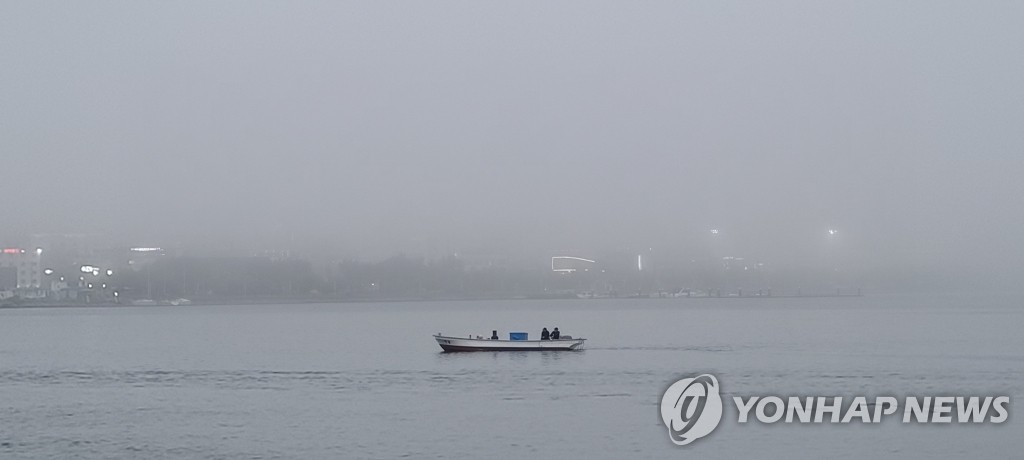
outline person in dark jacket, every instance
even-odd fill
[[[556,326],[551,333],[550,336],[551,340],[556,340],[560,339],[560,334],[559,330]]]
[[[550,334],[546,327],[542,329],[541,336],[541,340],[550,340]]]
[[[493,330],[492,333],[491,340],[498,340],[497,330]]]

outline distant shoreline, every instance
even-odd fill
[[[775,295],[771,296],[763,295],[740,296],[736,295],[719,296],[635,297],[600,297],[586,298],[563,296],[533,296],[487,297],[426,298],[334,299],[242,299],[192,300],[190,304],[182,305],[163,304],[137,305],[130,303],[28,303],[16,305],[0,305],[0,309],[71,308],[83,308],[132,307],[143,308],[166,307],[216,306],[300,305],[307,304],[340,304],[385,303],[446,302],[485,301],[527,301],[550,300],[579,301],[638,300],[666,300],[747,299],[842,298],[864,297],[863,294],[831,294]]]

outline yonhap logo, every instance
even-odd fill
[[[865,424],[879,424],[891,419],[900,424],[1001,424],[1009,421],[1012,404],[1010,395],[955,395],[944,394],[939,396],[910,396],[820,395],[788,396],[765,395],[733,396],[731,414],[735,413],[737,426],[747,426],[751,420],[764,424],[784,424],[799,425],[824,424],[849,425],[854,423]],[[661,399],[660,411],[663,422],[668,428],[671,441],[676,445],[685,446],[711,433],[720,424],[725,408],[717,378],[709,374],[702,374],[695,377],[678,380],[667,388]]]
[[[660,408],[662,419],[668,428],[671,441],[677,445],[683,446],[709,434],[716,428],[722,418],[723,406],[718,380],[710,374],[703,374],[696,377],[681,379],[670,386],[663,395]]]

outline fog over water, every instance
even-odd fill
[[[828,299],[681,299],[661,301],[626,299],[605,302],[503,301],[298,305],[143,307],[49,309],[0,309],[0,425],[0,454],[6,459],[71,458],[247,459],[252,458],[451,458],[465,455],[498,458],[745,458],[756,452],[758,458],[1017,458],[1024,427],[1019,421],[1024,375],[1019,297],[925,295]],[[1011,418],[1004,424],[902,424],[899,413],[879,424],[738,423],[732,397],[758,395],[991,395],[1012,395]],[[700,372],[712,372],[720,379],[727,402],[721,425],[710,436],[682,449],[672,444],[657,411],[662,392],[673,380]],[[439,329],[455,335],[516,327],[536,335],[538,324],[559,324],[565,331],[590,337],[583,352],[441,353],[427,334]]]
[[[0,458],[239,458],[522,458],[835,458],[1015,458],[1021,455],[1024,359],[1024,2],[878,1],[432,1],[1,1],[0,19]],[[739,423],[735,397],[933,398],[932,422]],[[1006,398],[1009,418],[944,423],[938,397]],[[672,382],[715,375],[725,402],[720,425],[711,391],[672,394]],[[537,351],[446,352],[459,343],[465,348],[531,348]],[[715,432],[687,447],[670,440],[706,433],[714,418]],[[568,340],[540,341],[549,328]]]
[[[813,263],[828,252],[853,267],[895,278],[906,274],[1012,283],[1021,276],[1024,126],[1024,4],[1011,2],[647,2],[636,4],[601,2],[8,2],[0,3],[0,192],[6,212],[0,223],[0,236],[48,232],[98,233],[133,242],[173,242],[241,250],[268,245],[372,259],[403,252],[428,255],[464,251],[522,254],[655,248],[685,257],[708,245],[708,230],[721,228],[721,250],[782,264]]]

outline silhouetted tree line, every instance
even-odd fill
[[[332,281],[332,292],[341,298],[433,298],[525,295],[543,290],[543,273],[505,267],[466,267],[463,261],[454,257],[431,260],[400,255],[375,263],[356,261],[347,261],[337,264],[335,273],[328,275]]]
[[[262,257],[228,258],[173,258],[163,259],[135,270],[122,271],[118,279],[118,288],[126,299],[207,299],[258,298],[323,299],[403,299],[470,298],[567,295],[574,293],[591,293],[627,296],[639,293],[674,292],[685,289],[734,291],[740,289],[750,293],[774,288],[778,292],[827,287],[858,286],[849,279],[840,280],[833,270],[767,270],[750,265],[724,266],[716,262],[682,268],[664,268],[658,271],[614,270],[604,269],[571,273],[554,273],[541,267],[527,269],[502,266],[468,266],[460,258],[448,257],[434,260],[400,255],[377,262],[350,260],[328,265],[320,274],[314,270],[310,262],[299,259],[274,259]]]
[[[278,260],[260,257],[232,258],[173,258],[161,260],[135,270],[129,270],[119,277],[119,288],[126,299],[221,298],[336,298],[340,299],[407,298],[444,298],[524,295],[544,290],[543,273],[503,267],[467,268],[462,261],[453,257],[431,260],[400,255],[378,262],[346,261],[331,265],[321,274],[314,271],[310,262],[298,259]]]
[[[147,265],[136,271],[129,271],[121,276],[120,288],[127,298],[152,298],[156,299],[222,297],[252,298],[257,297],[287,297],[306,296],[316,291],[323,283],[314,273],[309,262],[302,260],[276,260],[258,257],[242,258],[194,258],[184,257],[165,259]]]

